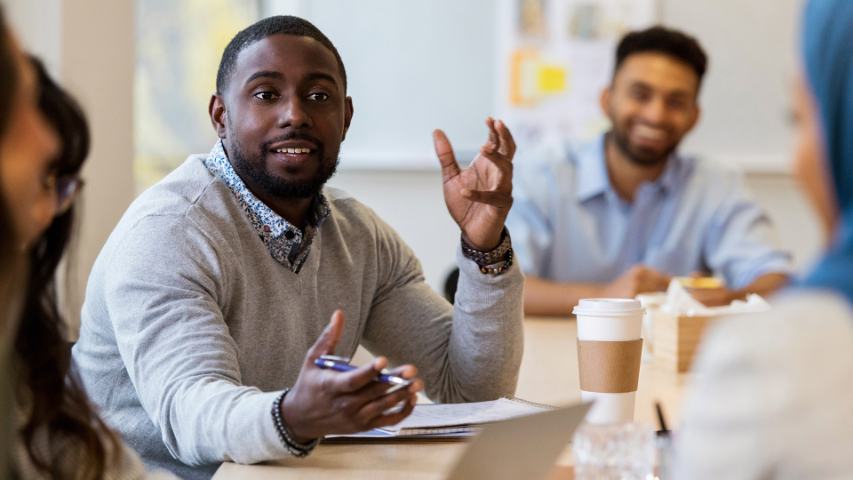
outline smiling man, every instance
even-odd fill
[[[356,432],[396,423],[410,414],[421,388],[435,401],[458,402],[492,399],[513,394],[521,358],[522,281],[504,225],[512,200],[512,160],[516,146],[502,122],[487,119],[488,139],[468,169],[460,170],[445,134],[433,133],[447,208],[462,232],[458,256],[461,270],[456,306],[450,305],[425,284],[419,262],[394,231],[365,206],[341,192],[323,186],[336,170],[340,145],[354,116],[344,65],[335,47],[316,27],[298,17],[267,18],[238,33],[224,51],[208,113],[219,139],[207,155],[195,155],[134,202],[109,238],[92,271],[83,308],[81,334],[73,353],[86,388],[108,422],[138,451],[148,465],[166,468],[185,478],[209,478],[221,461],[248,463],[309,454],[324,435]],[[320,369],[314,362],[323,354],[352,355],[360,343],[381,358],[347,373]],[[396,365],[392,372],[412,381],[408,387],[389,393],[389,385],[373,381],[387,364]]]
[[[677,154],[677,147],[701,116],[697,98],[706,68],[706,54],[692,37],[660,26],[626,35],[618,45],[612,82],[601,93],[600,104],[612,127],[594,143],[575,150],[564,143],[551,143],[525,155],[515,178],[516,203],[507,223],[515,242],[518,258],[527,277],[525,287],[525,313],[543,315],[568,315],[580,297],[633,297],[639,293],[665,290],[672,275],[718,275],[725,279],[727,287],[695,294],[707,304],[724,304],[753,292],[766,295],[785,284],[790,270],[790,255],[773,247],[770,221],[748,196],[738,175],[719,166]]]

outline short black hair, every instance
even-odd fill
[[[345,93],[347,88],[347,80],[345,68],[341,58],[335,46],[316,26],[304,19],[293,16],[282,15],[265,18],[242,30],[235,35],[224,49],[217,72],[216,85],[217,94],[222,94],[232,74],[239,53],[247,47],[270,36],[279,34],[308,37],[319,42],[333,53],[338,64],[342,78]]]
[[[707,56],[703,49],[695,38],[679,31],[661,26],[655,26],[644,30],[630,32],[624,36],[618,44],[613,74],[614,77],[626,58],[634,54],[652,52],[664,54],[684,63],[691,67],[697,75],[700,86],[707,67]]]

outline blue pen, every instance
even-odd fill
[[[322,355],[314,361],[315,366],[325,369],[329,369],[341,372],[348,372],[359,368],[349,363],[350,359],[333,355]],[[393,385],[392,390],[397,390],[405,387],[411,384],[411,381],[399,376],[394,375],[383,369],[375,379],[376,381]]]

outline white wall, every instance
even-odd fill
[[[36,1],[20,0],[7,0],[2,2],[10,24],[25,48],[37,53],[42,59],[49,70],[54,73],[59,72],[61,57],[60,53],[61,35],[61,17],[60,13],[62,0],[40,0]]]
[[[134,1],[64,0],[62,12],[62,36],[60,80],[76,95],[88,114],[93,141],[90,155],[83,172],[87,184],[82,203],[82,220],[76,253],[76,288],[71,299],[72,311],[78,312],[88,273],[101,247],[134,196],[134,186],[132,166],[134,137],[132,108],[135,64],[134,57]]]
[[[798,68],[797,51],[798,21],[802,0],[661,0],[661,18],[665,23],[690,33],[698,39],[710,57],[700,101],[703,110],[701,122],[684,144],[685,150],[704,154],[740,165],[753,171],[785,171],[788,166],[788,154],[791,150],[791,93]]]
[[[376,168],[430,168],[432,159],[431,131],[436,128],[444,129],[457,149],[469,154],[478,150],[486,134],[484,118],[493,113],[492,104],[496,71],[496,12],[494,0],[433,0],[420,2],[388,0],[361,0],[356,2],[336,0],[303,1],[297,13],[315,24],[336,44],[348,72],[348,92],[354,99],[355,119],[341,153],[348,164]],[[290,12],[278,9],[278,14]]]

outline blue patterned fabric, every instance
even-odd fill
[[[330,212],[328,202],[323,195],[319,194],[313,203],[313,210],[304,232],[288,222],[253,194],[235,171],[228,159],[220,140],[215,144],[204,163],[207,169],[224,183],[233,193],[249,218],[259,237],[268,248],[272,257],[297,274],[308,257],[312,241],[317,230]]]
[[[853,0],[812,0],[806,5],[802,33],[802,50],[807,81],[818,107],[828,170],[831,175],[840,218],[832,245],[813,271],[805,278],[803,285],[810,287],[830,289],[842,294],[853,304]]]

